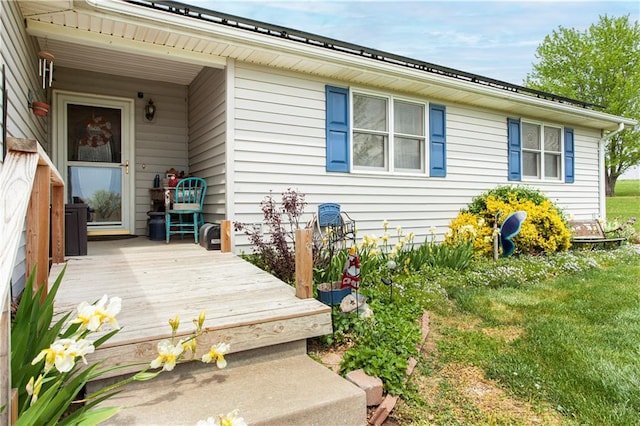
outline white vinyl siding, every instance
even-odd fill
[[[599,185],[604,176],[600,176],[598,172],[599,153],[598,146],[601,135],[599,130],[591,129],[584,129],[576,127],[574,131],[575,149],[575,183],[568,185],[549,183],[548,185],[538,184],[547,189],[548,196],[569,214],[573,214],[576,219],[587,219],[604,217],[605,213],[599,211],[599,198],[600,194]]]
[[[4,66],[7,96],[7,122],[2,124],[9,137],[36,139],[48,151],[48,145],[46,127],[50,119],[34,116],[28,106],[29,94],[31,92],[33,99],[38,101],[47,102],[46,94],[41,88],[37,73],[37,54],[38,50],[34,39],[27,35],[23,24],[24,20],[22,16],[17,2],[1,1],[0,6],[0,19],[2,27],[0,44],[1,62]],[[25,237],[23,232],[15,261],[12,277],[12,297],[16,298],[23,289],[27,274],[25,260],[26,252]],[[0,169],[2,166],[2,159],[0,159]],[[0,138],[0,147],[2,142]]]
[[[156,173],[163,177],[166,171],[171,168],[188,172],[187,135],[187,126],[188,118],[186,101],[187,95],[187,87],[182,85],[95,73],[81,70],[58,67],[54,71],[54,89],[121,97],[134,99],[135,137],[135,234],[140,235],[147,235],[147,213],[151,208],[149,189],[153,187],[153,181]],[[148,122],[144,116],[144,107],[151,97],[156,107],[156,115],[154,121]],[[143,94],[143,98],[137,98],[138,91]]]
[[[325,85],[339,83],[316,80],[312,77],[237,63],[236,68],[236,88],[235,129],[236,133],[235,190],[236,215],[232,220],[251,223],[262,222],[259,203],[271,191],[278,202],[282,192],[290,188],[306,194],[307,207],[305,221],[309,219],[320,203],[336,202],[357,222],[359,236],[369,233],[381,234],[381,221],[388,220],[392,227],[402,226],[405,232],[415,231],[417,243],[425,240],[430,226],[436,226],[441,236],[460,209],[481,193],[496,186],[507,184],[507,143],[506,114],[457,104],[445,104],[447,109],[447,177],[442,179],[426,179],[422,176],[326,173],[325,163]],[[568,186],[558,181],[536,182],[535,187],[540,189],[569,213],[579,216],[589,216],[598,212],[597,131],[575,128],[576,183]],[[246,238],[236,233],[236,251],[250,250]]]
[[[225,163],[226,140],[225,125],[225,114],[226,110],[225,97],[225,70],[213,69],[204,69],[189,86],[189,159],[190,171],[191,175],[206,178],[208,186],[204,209],[205,213],[205,221],[218,223],[226,218],[225,199],[226,170]]]
[[[49,103],[47,93],[42,90],[41,83],[37,74],[38,68],[37,46],[34,39],[26,34],[18,4],[14,2],[0,2],[0,17],[2,24],[2,63],[5,67],[5,76],[7,87],[7,121],[6,126],[8,136],[30,138],[35,138],[46,149],[48,148],[46,127],[48,123],[48,118],[39,118],[32,114],[28,106],[30,92],[33,100]]]

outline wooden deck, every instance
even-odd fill
[[[81,301],[93,302],[105,295],[122,297],[122,312],[117,316],[121,330],[98,350],[89,360],[103,359],[106,366],[136,362],[148,362],[155,358],[157,342],[172,335],[167,321],[179,314],[182,323],[177,335],[189,335],[194,328],[192,321],[203,309],[206,314],[205,328],[207,332],[198,339],[198,354],[207,350],[211,344],[224,341],[230,344],[232,353],[329,334],[332,330],[330,308],[314,299],[297,299],[293,288],[233,254],[206,250],[192,241],[152,242],[145,237],[112,241],[90,242],[87,256],[67,258],[67,267],[56,301],[56,312],[66,312],[75,309]],[[50,274],[50,282],[55,281],[65,264],[53,265]],[[128,371],[119,370],[118,375]]]

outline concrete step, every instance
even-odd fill
[[[365,392],[306,355],[306,344],[302,341],[270,348],[230,355],[227,369],[220,370],[213,366],[195,362],[178,365],[172,372],[165,372],[151,381],[131,383],[121,388],[122,392],[105,402],[103,406],[121,406],[126,407],[104,425],[195,425],[198,421],[228,413],[236,408],[249,425],[366,425],[366,397]]]

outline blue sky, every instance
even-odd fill
[[[640,0],[622,1],[437,1],[425,0],[403,1],[245,1],[182,0],[188,3],[226,13],[308,32],[353,43],[520,85],[535,61],[535,51],[545,37],[560,26],[582,30],[598,22],[600,15],[618,16],[629,15],[633,21],[640,21]]]

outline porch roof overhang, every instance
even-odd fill
[[[119,0],[58,0],[49,2],[20,2],[29,35],[39,38],[40,44],[55,55],[57,65],[188,85],[203,67],[224,67],[229,59],[314,75],[338,84],[372,87],[406,93],[431,99],[502,111],[509,115],[605,130],[616,130],[621,122],[628,128],[637,125],[636,121],[577,105],[561,98],[554,100],[510,90],[493,86],[414,68],[391,62],[378,60],[375,56],[351,54],[315,43],[299,42],[288,37],[277,37],[238,22],[232,25],[194,18],[187,14],[178,14]]]

